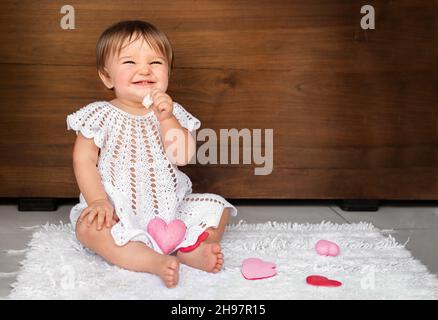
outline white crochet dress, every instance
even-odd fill
[[[188,176],[178,170],[177,166],[171,163],[166,154],[161,139],[159,122],[153,111],[143,115],[134,115],[126,112],[106,101],[96,101],[67,116],[67,129],[72,129],[88,138],[93,138],[96,146],[100,148],[98,168],[103,186],[120,219],[121,220],[110,229],[116,245],[122,246],[131,241],[140,241],[162,254],[161,250],[146,230],[149,221],[158,216],[168,223],[174,219],[180,219],[186,224],[187,230],[185,240],[174,249],[193,245],[205,229],[218,226],[224,208],[230,208],[231,215],[235,216],[237,212],[236,208],[219,195],[207,193],[192,193],[192,184]],[[174,102],[173,113],[183,127],[192,132],[200,127],[200,121],[194,117],[180,105]],[[76,221],[83,210],[88,206],[82,194],[80,194],[80,202],[71,209],[70,216],[72,226],[76,226]]]

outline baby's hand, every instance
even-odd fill
[[[170,96],[163,92],[157,89],[153,91],[152,90],[151,97],[153,102],[152,107],[157,117],[160,122],[167,119],[171,118],[173,115],[173,102]]]
[[[113,205],[106,199],[101,199],[90,203],[88,207],[84,209],[79,218],[80,223],[85,220],[83,219],[87,219],[87,226],[90,227],[97,215],[97,222],[96,226],[97,230],[101,230],[105,221],[106,223],[106,227],[110,227],[114,225],[118,220],[117,214],[115,216]]]

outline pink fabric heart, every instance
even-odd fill
[[[245,279],[250,280],[255,280],[269,278],[274,276],[277,274],[275,270],[276,266],[274,263],[267,262],[257,258],[248,258],[243,261],[242,265],[241,272]]]
[[[149,223],[147,227],[147,231],[152,237],[165,255],[171,252],[184,240],[186,232],[186,227],[183,221],[177,219],[173,220],[168,224],[161,218],[153,218]]]
[[[315,248],[316,252],[321,255],[328,256],[336,256],[339,254],[340,250],[339,246],[335,243],[327,240],[320,240],[316,243]]]

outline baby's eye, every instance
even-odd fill
[[[123,62],[123,64],[129,63],[136,64],[132,61],[127,61]]]
[[[154,63],[161,64],[163,63],[159,61],[154,61],[150,64],[156,64]]]

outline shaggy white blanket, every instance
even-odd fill
[[[246,299],[438,299],[438,279],[402,245],[398,244],[391,235],[386,236],[369,223],[339,224],[324,222],[317,224],[299,224],[270,222],[262,224],[247,224],[242,221],[238,224],[229,226],[225,234],[222,244],[225,261],[224,268],[219,274],[210,274],[182,265],[180,269],[180,282],[176,288],[167,289],[158,277],[148,274],[128,271],[109,264],[96,255],[84,249],[77,241],[70,224],[51,225],[47,224],[34,233],[21,268],[8,298],[13,299]],[[241,262],[247,257],[257,257],[277,264],[277,275],[272,278],[252,281],[244,279],[240,272]],[[318,256],[313,247],[319,239],[326,239],[337,243],[342,250],[338,257]],[[309,286],[305,280],[308,275],[322,275],[342,282],[343,286],[334,288]]]

